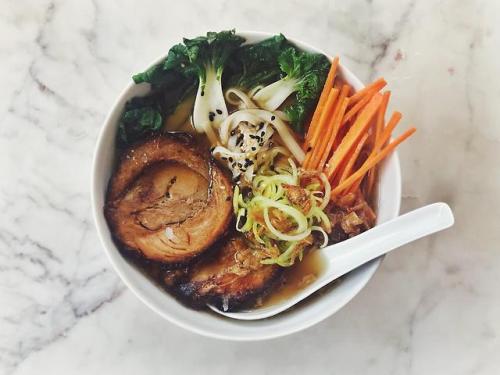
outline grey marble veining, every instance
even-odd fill
[[[0,10],[0,156],[0,374],[68,374],[245,373],[426,374],[496,374],[500,366],[500,230],[499,218],[500,76],[498,68],[500,39],[500,3],[496,1],[323,1],[175,1],[5,0]],[[231,343],[202,338],[169,324],[142,305],[116,277],[102,251],[90,216],[89,181],[92,152],[103,117],[133,72],[140,70],[182,37],[235,26],[239,30],[268,30],[296,37],[341,56],[343,62],[365,81],[384,75],[393,93],[392,107],[404,112],[404,123],[418,126],[417,136],[401,148],[404,188],[403,211],[438,200],[448,201],[456,213],[456,226],[451,230],[420,241],[387,258],[369,285],[347,306],[331,318],[299,334],[261,343]]]

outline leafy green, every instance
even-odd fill
[[[152,86],[150,93],[143,97],[136,97],[127,102],[124,112],[120,120],[118,136],[121,146],[135,141],[161,129],[166,118],[171,114],[187,95],[194,91],[196,83],[196,78],[191,70],[185,68],[189,63],[184,45],[179,44],[172,47],[164,60],[143,72],[133,75],[134,83],[148,83]]]
[[[163,117],[161,113],[161,109],[151,95],[150,97],[136,97],[126,103],[125,110],[121,118],[119,126],[119,138],[120,144],[126,144],[131,143],[151,133],[161,129],[163,122]]]
[[[295,102],[289,106],[285,108],[293,127],[298,131],[302,130],[303,122],[310,113],[321,92],[330,64],[328,60],[324,55],[299,51],[296,48],[290,47],[284,50],[279,56],[278,61],[281,70],[285,76],[278,81],[274,82],[260,90],[254,97],[255,101],[263,108],[273,111],[279,107],[291,94],[295,93]]]
[[[283,51],[291,45],[283,34],[279,34],[254,44],[244,45],[235,52],[233,60],[229,65],[230,73],[230,77],[226,85],[237,86],[246,89],[250,89],[259,85],[266,85],[281,78],[282,73],[278,62],[278,58]]]
[[[190,64],[189,71],[194,70],[200,79],[200,84],[203,89],[206,82],[207,74],[207,70],[213,69],[216,73],[216,78],[220,80],[227,60],[232,53],[246,40],[235,34],[234,30],[229,31],[213,32],[208,32],[206,36],[202,36],[192,39],[184,38],[185,51]]]
[[[194,72],[186,68],[189,62],[187,55],[187,48],[182,44],[177,44],[170,49],[166,58],[162,61],[143,72],[136,74],[132,77],[136,84],[143,83],[150,83],[153,91],[167,88],[173,86],[181,79],[190,79]]]
[[[238,48],[245,40],[245,39],[235,34],[234,30],[217,32],[209,32],[204,36],[191,39],[184,39],[184,42],[189,63],[185,68],[190,72],[195,71],[199,81],[198,88],[193,111],[193,124],[196,130],[201,133],[206,133],[213,144],[217,141],[213,130],[212,125],[216,127],[227,117],[228,113],[222,89],[222,75],[228,59]]]

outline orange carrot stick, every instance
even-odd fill
[[[378,146],[379,140],[382,134],[384,126],[385,120],[385,116],[387,108],[391,93],[390,91],[385,91],[383,95],[382,103],[377,114],[377,121],[375,126],[375,130],[373,144],[373,151],[377,153],[379,149]],[[374,168],[368,172],[368,179],[366,187],[366,196],[369,197],[372,195],[373,187],[375,182],[376,176],[376,169]]]
[[[347,108],[349,100],[347,96],[350,90],[351,89],[349,85],[344,85],[340,94],[336,110],[335,111],[333,119],[333,131],[329,134],[325,149],[322,151],[322,155],[320,156],[320,160],[317,166],[317,170],[323,170],[330,154],[333,149],[334,143],[337,137],[341,122]]]
[[[338,126],[335,121],[343,101],[347,96],[350,90],[350,85],[344,84],[337,99],[331,117],[328,121],[327,128],[323,133],[323,136],[319,138],[315,148],[314,154],[310,165],[310,169],[323,170],[319,167],[320,161],[327,147],[330,138],[335,137],[337,132]]]
[[[360,100],[368,93],[373,90],[377,92],[381,90],[388,83],[382,78],[377,79],[377,80],[366,86],[362,89],[354,94],[350,99],[350,105],[354,105],[355,104]]]
[[[306,157],[303,164],[304,168],[309,168],[310,161],[315,151],[317,145],[317,141],[321,134],[325,129],[328,123],[328,121],[333,114],[335,101],[338,95],[339,91],[337,88],[332,88],[329,94],[319,120],[314,131],[314,133],[311,137],[308,148],[306,151]]]
[[[368,171],[375,166],[388,155],[402,142],[412,135],[416,130],[413,126],[405,132],[400,136],[384,148],[378,153],[369,157],[358,170],[345,180],[334,188],[331,193],[332,197],[339,195],[343,191],[351,188],[352,184],[359,180],[360,181]]]
[[[389,100],[390,99],[391,91],[387,91],[383,93],[383,98],[382,103],[377,114],[377,121],[375,131],[375,144],[377,144],[377,142],[381,135],[384,127],[385,121],[385,117]]]
[[[338,170],[339,166],[351,149],[363,135],[370,124],[371,120],[380,106],[382,99],[382,95],[377,92],[356,119],[354,123],[345,136],[331,158],[328,163],[327,174],[328,178],[332,179],[335,174]]]
[[[346,165],[341,175],[340,180],[339,182],[342,183],[351,173],[355,163],[358,158],[365,143],[369,135],[368,133],[365,133],[358,143],[350,156]]]
[[[376,145],[377,150],[376,151],[380,150],[386,143],[390,138],[393,131],[401,119],[403,114],[399,113],[401,112],[395,111],[392,115],[389,121],[385,127]]]
[[[364,108],[371,99],[376,92],[377,91],[370,91],[358,102],[352,107],[349,109],[344,118],[341,124],[341,126],[343,126],[357,114],[360,110]]]
[[[319,120],[325,104],[334,82],[339,62],[339,57],[335,57],[332,63],[323,88],[319,98],[318,103],[312,117],[306,137],[305,142],[305,148],[309,147],[307,146],[308,142],[310,139],[310,135],[311,131],[315,126]]]

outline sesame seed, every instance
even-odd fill
[[[231,136],[234,136],[235,134],[235,130],[232,130],[230,133]]]
[[[234,159],[231,157],[230,156],[228,160],[232,163]]]
[[[252,151],[256,151],[256,147],[253,146],[251,147]]]
[[[271,117],[271,121],[275,120],[276,117],[274,115],[272,116]]]
[[[215,113],[211,111],[210,110],[209,115],[214,116],[215,116]]]
[[[200,95],[203,96],[204,96],[204,91],[201,91]]]
[[[216,111],[218,114],[222,114],[223,113],[222,110],[218,109],[216,109]]]
[[[310,145],[307,149],[307,152],[309,152],[313,149],[312,148]]]

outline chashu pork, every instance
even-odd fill
[[[241,235],[236,234],[222,241],[217,253],[212,257],[204,258],[190,268],[186,275],[174,281],[174,293],[194,307],[201,307],[208,303],[224,311],[233,310],[254,305],[257,299],[264,296],[280,283],[282,268],[276,265],[266,265],[259,263],[263,257],[262,250],[249,247],[247,240]],[[168,274],[165,278],[165,283],[168,289],[172,290],[172,275]]]
[[[105,214],[114,236],[125,248],[148,259],[172,265],[186,264],[203,252],[225,233],[232,216],[232,184],[223,172],[207,157],[202,156],[188,139],[174,136],[160,136],[130,148],[125,154],[110,182],[105,210]]]

